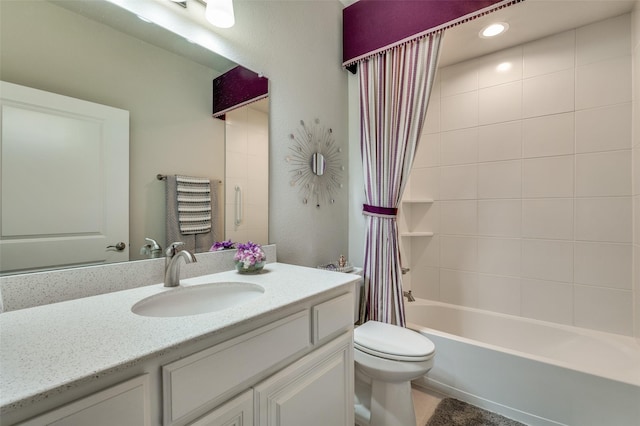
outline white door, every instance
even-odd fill
[[[0,268],[1,272],[123,261],[128,259],[129,115],[127,111],[0,81],[0,113],[1,121],[0,158],[1,170],[0,193]]]

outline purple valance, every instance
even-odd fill
[[[264,98],[268,96],[268,78],[267,78],[241,66],[238,66],[221,75],[213,80],[213,117],[221,117],[226,113],[234,109]]]
[[[361,0],[343,9],[343,65],[348,66],[370,55],[421,35],[443,28],[460,20],[464,21],[468,15],[480,14],[486,9],[491,9],[512,3],[512,1],[494,0]]]

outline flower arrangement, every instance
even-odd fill
[[[226,240],[228,241],[220,241],[216,242],[211,246],[210,251],[218,251],[230,249],[234,249],[236,244],[230,240]]]
[[[260,271],[263,267],[266,260],[266,256],[260,244],[257,244],[250,241],[245,244],[241,243],[237,243],[237,251],[234,257],[236,263],[236,267],[239,272],[249,273]]]

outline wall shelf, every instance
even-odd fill
[[[430,237],[434,235],[434,234],[435,233],[431,232],[426,231],[428,232],[401,232],[400,235],[402,237]]]

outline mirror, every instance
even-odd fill
[[[325,160],[323,154],[319,152],[315,152],[312,156],[311,162],[312,172],[317,176],[322,176],[324,173],[326,165]]]
[[[107,1],[63,1],[0,2],[0,80],[130,111],[129,186],[129,234],[127,241],[130,261],[148,258],[139,252],[147,242],[145,237],[154,238],[165,248],[165,182],[156,179],[157,174],[178,174],[209,177],[224,182],[219,189],[218,207],[220,220],[217,226],[220,239],[232,237],[224,224],[225,212],[229,210],[229,178],[225,140],[230,124],[238,124],[239,120],[223,120],[212,118],[211,113],[213,79],[238,65],[155,24],[142,21],[129,12]],[[251,109],[250,115],[264,116],[260,121],[268,127],[268,101],[264,100],[244,107]],[[255,242],[267,243],[267,230]],[[234,162],[239,162],[238,153],[234,151]],[[263,131],[268,145],[268,129]],[[181,7],[169,3],[169,7]]]

